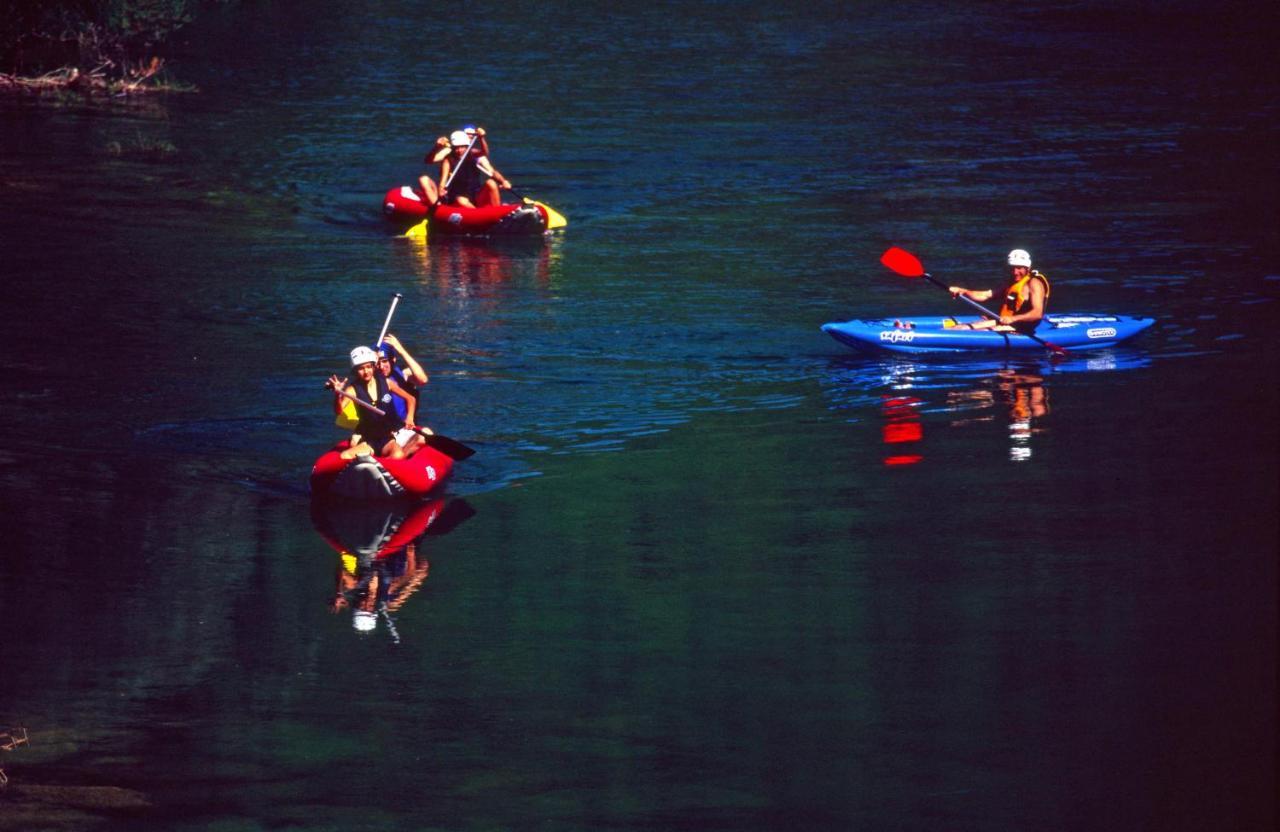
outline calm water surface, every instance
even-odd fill
[[[172,66],[201,93],[102,106],[57,100],[0,102],[0,213],[9,389],[0,459],[5,551],[0,560],[0,726],[26,725],[33,743],[0,759],[14,784],[113,785],[145,793],[149,829],[610,829],[1272,829],[1275,819],[1278,210],[1273,188],[1280,105],[1272,55],[1250,7],[1081,3],[984,3],[650,4],[627,11],[563,4],[484,4],[463,15],[404,2],[332,3],[235,10],[195,25]],[[393,292],[404,294],[392,326],[431,373],[427,422],[477,447],[438,502],[383,513],[312,507],[305,482],[312,459],[336,437],[322,383],[355,345],[375,338]],[[853,355],[817,331],[825,320],[951,311],[946,294],[886,273],[876,260],[891,243],[913,250],[944,281],[994,284],[1005,250],[1024,246],[1054,281],[1054,309],[1152,315],[1159,323],[1132,345],[1064,359],[911,360]],[[377,214],[383,190],[416,179],[427,143],[466,120],[486,125],[503,173],[570,217],[566,233],[542,245],[418,244],[390,235]],[[137,828],[140,818],[75,814],[35,821],[0,795],[0,828]],[[392,611],[363,632],[354,609],[383,586]],[[398,528],[413,546],[372,557]]]

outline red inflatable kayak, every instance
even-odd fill
[[[454,462],[453,458],[430,446],[421,448],[412,457],[401,459],[367,456],[346,460],[339,455],[350,446],[347,441],[343,441],[318,458],[309,477],[312,495],[329,495],[361,500],[373,500],[424,496],[440,486],[451,472]]]
[[[443,498],[433,498],[421,503],[406,504],[402,502],[388,503],[375,507],[354,504],[348,501],[338,502],[317,498],[312,505],[312,525],[331,547],[341,555],[353,555],[365,560],[394,555],[424,535],[444,511],[447,501]]]
[[[530,202],[469,208],[457,205],[438,204],[431,210],[415,190],[407,185],[387,191],[383,203],[383,212],[387,219],[399,227],[409,228],[427,219],[432,234],[470,236],[508,235],[525,236],[537,236],[547,232],[551,222],[548,209],[540,203]]]

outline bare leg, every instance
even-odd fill
[[[353,459],[361,455],[373,455],[373,448],[367,442],[361,442],[345,450],[340,454],[340,458],[346,460]]]
[[[425,175],[419,178],[420,191],[424,196],[424,200],[428,206],[433,206],[438,202],[439,194],[435,181],[428,176]]]
[[[421,435],[415,435],[413,439],[402,449],[406,457],[412,456],[425,445],[425,441]]]
[[[497,205],[501,204],[501,196],[496,180],[488,179],[485,184],[482,191],[478,197],[478,202],[480,206],[484,206]]]

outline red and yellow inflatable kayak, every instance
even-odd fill
[[[398,227],[408,230],[425,222],[431,234],[462,236],[538,236],[567,224],[564,217],[542,203],[527,199],[520,203],[469,208],[464,206],[441,204],[429,207],[416,190],[408,185],[388,190],[383,201],[383,213],[388,220]]]

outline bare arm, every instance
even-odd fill
[[[973,290],[955,286],[950,286],[949,290],[954,297],[965,296],[977,301],[985,301],[990,299],[993,294],[993,290]]]
[[[428,152],[427,156],[424,162],[430,165],[439,164],[450,155],[450,144],[447,137],[439,137],[436,141],[434,149]]]
[[[353,384],[348,383],[346,379],[339,380],[335,373],[326,383],[335,393],[334,409],[341,419],[347,401],[356,399],[356,391]],[[338,426],[350,428],[358,428],[359,422],[359,407],[353,407],[349,415],[355,419],[354,424],[349,422]],[[357,432],[353,432],[348,443],[353,448],[360,443],[362,436]]]
[[[340,379],[334,374],[326,381],[325,386],[334,391],[334,401],[333,406],[335,414],[341,412],[344,398],[339,391],[349,389],[348,382],[346,378]]]
[[[419,386],[428,384],[428,375],[418,362],[413,358],[393,334],[388,333],[383,340],[392,346],[399,356],[403,358],[410,378]]]
[[[481,172],[493,178],[499,186],[505,189],[510,189],[512,185],[492,164],[487,156],[480,156],[477,160],[477,166]]]
[[[388,388],[392,393],[399,396],[406,402],[407,408],[405,423],[409,427],[415,427],[416,407],[416,397],[406,391],[396,382],[390,378],[386,379]]]

